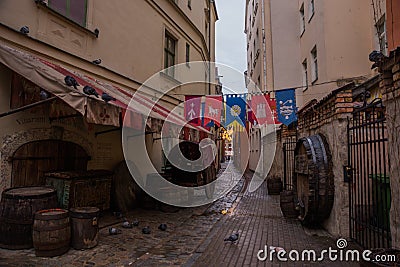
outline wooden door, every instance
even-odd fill
[[[45,180],[43,174],[50,171],[61,171],[82,170],[86,170],[89,158],[85,150],[80,146],[74,143],[57,140],[46,140],[42,141],[36,141],[22,145],[14,154],[12,161],[12,168],[11,183],[12,187],[23,186],[36,186],[45,184]]]

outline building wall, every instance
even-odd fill
[[[383,95],[383,102],[386,107],[386,114],[388,134],[388,150],[390,161],[390,173],[389,175],[390,179],[391,197],[390,222],[390,228],[392,240],[392,247],[400,250],[400,208],[398,204],[400,201],[400,183],[399,179],[400,175],[400,167],[398,163],[400,160],[400,141],[399,134],[400,118],[399,114],[400,102],[400,61],[398,56],[400,53],[400,49],[397,49],[392,52],[388,61],[391,62],[381,72],[383,75],[384,80],[381,84],[381,88]]]
[[[190,61],[215,61],[215,23],[218,17],[214,3],[207,1],[192,1],[191,9],[188,8],[186,1],[178,1],[178,6],[174,1],[154,0],[129,1],[123,0],[117,2],[88,0],[86,27],[79,26],[47,7],[28,0],[15,1],[5,0],[0,3],[0,43],[7,45],[63,66],[78,72],[133,92],[152,75],[157,74],[164,68],[164,40],[166,30],[177,40],[175,63],[186,63],[186,44],[190,44]],[[22,135],[30,137],[20,139],[27,142],[38,139],[51,138],[54,125],[64,129],[66,134],[61,137],[78,144],[83,144],[92,158],[88,164],[88,169],[113,169],[116,164],[123,160],[120,132],[113,132],[95,137],[95,132],[111,128],[99,125],[87,125],[84,120],[73,122],[66,120],[50,124],[48,120],[49,114],[31,114],[29,110],[1,118],[0,137],[4,142],[15,142],[7,148],[7,153],[12,153],[20,143],[15,141]],[[209,94],[208,84],[180,88],[177,80],[162,75],[162,87],[178,86],[173,93],[178,92],[183,95],[170,95],[163,98],[161,105],[171,109],[184,99],[183,94]],[[0,93],[1,99],[0,112],[9,111],[10,72],[1,65],[0,84]],[[153,142],[152,138],[159,136],[146,136],[148,151],[158,171],[162,169],[163,160],[160,142]],[[0,153],[2,168],[0,183],[0,190],[10,185],[9,174],[11,170],[3,147]],[[29,27],[29,34],[26,36],[19,33],[19,29],[25,25]],[[92,64],[92,61],[99,58],[103,61],[100,65]],[[209,20],[211,27],[211,36],[205,28]],[[97,39],[94,33],[95,29],[100,31]],[[211,94],[215,93],[215,86],[211,86]],[[19,121],[25,121],[24,125],[20,125]],[[212,68],[211,75],[216,75]],[[147,173],[141,173],[145,177]],[[212,81],[216,78],[212,76]]]
[[[315,12],[311,19],[308,7],[310,0],[304,1],[299,1],[299,7],[304,3],[306,21],[305,32],[300,38],[301,54],[301,63],[306,58],[308,65],[308,80],[310,85],[308,89],[303,91],[303,102],[298,104],[300,107],[313,99],[320,100],[334,89],[342,85],[339,81],[343,79],[347,82],[354,80],[353,77],[363,77],[367,78],[372,76],[370,68],[371,64],[368,59],[369,53],[375,49],[375,36],[374,21],[371,3],[360,0],[353,0],[349,1],[341,0],[339,2],[325,1],[315,1]],[[317,49],[318,69],[318,79],[314,82],[311,77],[311,51],[315,45]],[[329,81],[330,83],[318,85]]]
[[[400,46],[400,2],[395,0],[386,0],[387,18],[386,26],[387,28],[387,35],[388,51],[391,51]]]

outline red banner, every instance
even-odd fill
[[[254,95],[251,100],[251,106],[253,113],[253,120],[254,120],[259,124],[278,124],[279,122],[277,121],[276,114],[276,103],[275,99],[271,99],[268,93],[264,95]]]
[[[221,96],[207,96],[205,102],[205,104],[203,114],[204,122],[204,126],[207,126],[213,120],[215,124],[219,126],[221,123],[221,118],[223,106],[223,97]]]
[[[192,124],[193,125],[197,125],[197,126],[201,125],[201,113],[200,115],[201,107],[201,96],[185,96],[184,110],[185,116],[186,121]]]

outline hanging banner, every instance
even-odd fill
[[[278,117],[279,122],[280,122],[288,126],[289,125],[295,121],[297,121],[297,117],[296,112],[297,112],[296,103],[295,90],[293,89],[284,89],[286,90],[282,90],[276,91],[276,102],[277,104],[276,109]]]
[[[184,109],[185,117],[186,121],[193,125],[195,125],[199,126],[201,122],[200,116],[201,102],[201,96],[185,96]]]
[[[244,127],[245,127],[246,115],[246,96],[244,95],[227,95],[226,98],[226,104],[227,106],[225,112],[225,125],[228,126],[234,122],[236,122],[240,125]]]
[[[221,123],[221,119],[223,104],[223,97],[221,96],[206,96],[205,104],[204,106],[203,113],[204,123],[203,125],[207,127],[211,127],[215,125],[215,124],[219,126]]]
[[[275,99],[271,99],[269,94],[264,94],[266,95],[256,95],[252,96],[251,103],[251,108],[253,112],[253,116],[251,121],[253,125],[260,124],[277,124],[279,123],[277,119],[276,112],[276,103]]]

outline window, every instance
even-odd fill
[[[378,46],[380,51],[385,55],[387,55],[387,49],[386,30],[386,25],[385,16],[382,16],[378,21],[376,25],[375,25],[377,33],[378,40]]]
[[[314,0],[310,0],[309,7],[309,17],[308,15],[309,22],[311,20],[314,14],[315,10]]]
[[[257,27],[256,34],[256,39],[259,40],[259,30]]]
[[[253,50],[255,53],[256,49],[256,41],[254,38],[253,45]]]
[[[165,32],[165,46],[164,50],[165,52],[164,59],[164,63],[165,73],[170,76],[174,77],[174,70],[173,66],[175,65],[175,58],[176,42],[177,42],[175,38],[171,36],[168,32]]]
[[[312,83],[314,83],[318,78],[318,68],[317,53],[317,49],[315,45],[311,52],[311,57],[312,61],[311,70],[312,74],[311,79],[312,77]]]
[[[187,42],[186,44],[186,65],[189,66],[190,58],[190,46]]]
[[[87,0],[49,0],[48,4],[49,8],[55,10],[55,11],[71,20],[84,27],[86,26]]]
[[[188,8],[191,10],[192,9],[191,6],[191,0],[188,0],[187,3]]]
[[[303,91],[307,90],[308,88],[308,74],[307,63],[307,59],[305,59],[302,64],[302,73],[303,87]]]
[[[261,79],[259,75],[257,79],[257,86],[260,87],[261,83]]]
[[[304,32],[305,30],[305,21],[304,6],[304,2],[301,6],[300,11],[300,35],[301,37]]]

